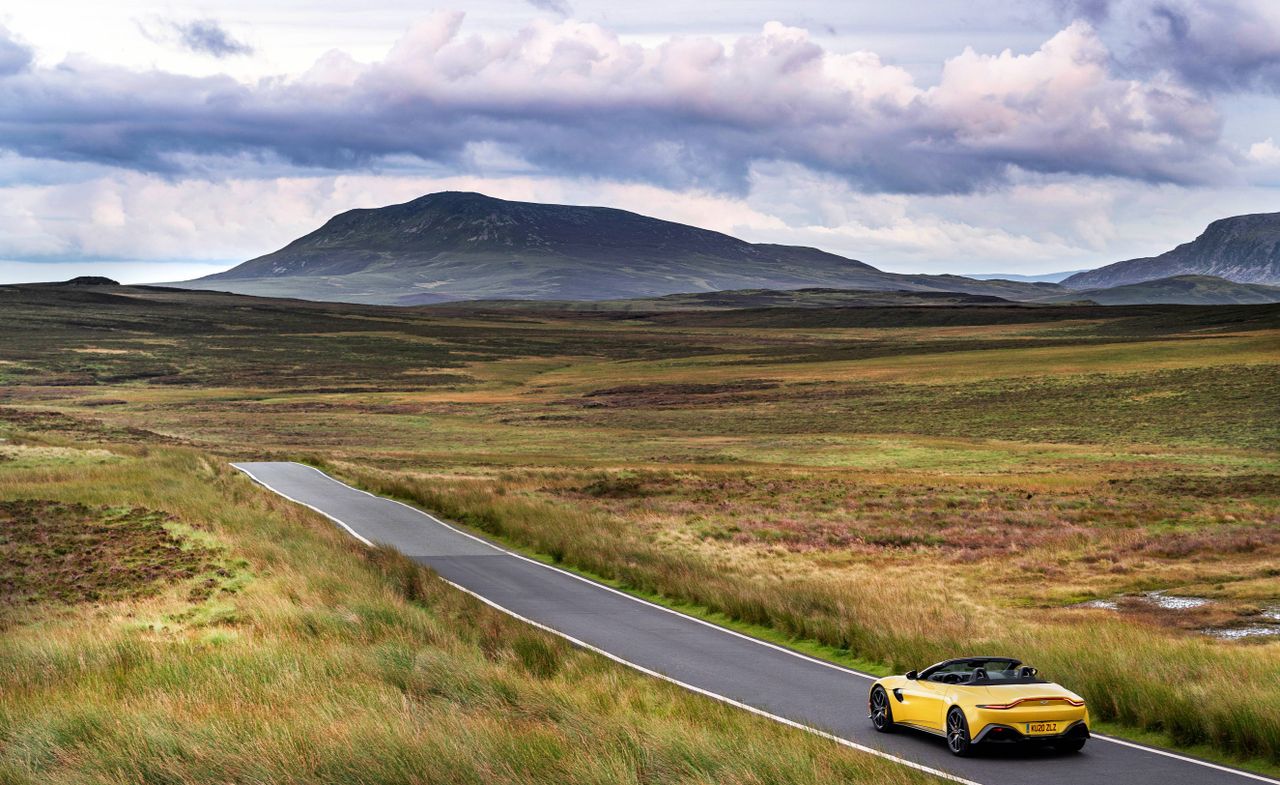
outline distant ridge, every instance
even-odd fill
[[[1280,285],[1280,212],[1237,216],[1213,221],[1198,238],[1157,256],[1127,260],[1070,276],[1062,281],[1063,285],[1075,289],[1091,289],[1106,288],[1183,275],[1213,276],[1238,283],[1272,285]]]
[[[1214,276],[1183,275],[1106,288],[1081,290],[1051,298],[1049,302],[1090,301],[1103,305],[1170,304],[1203,305],[1238,305],[1280,303],[1280,287],[1257,284],[1238,283]]]
[[[940,291],[1026,300],[1050,296],[1062,290],[1055,284],[977,280],[956,276],[903,275],[884,272],[862,262],[808,247],[750,243],[725,234],[612,208],[542,204],[502,200],[473,192],[433,193],[396,206],[346,211],[281,249],[221,273],[181,284],[186,288],[216,289],[256,295],[403,305],[478,299],[594,300],[661,296],[675,293],[749,289],[782,290],[817,287],[870,290]]]
[[[66,286],[119,286],[118,282],[112,279],[102,276],[78,276],[62,282],[56,282],[55,285]]]
[[[477,300],[459,304],[444,303],[427,307],[449,312],[462,311],[553,311],[557,309],[576,312],[648,312],[722,310],[772,308],[816,309],[861,307],[1002,306],[1031,305],[1018,303],[995,296],[936,291],[862,290],[819,288],[785,290],[755,289],[673,294],[656,297],[613,300],[564,301],[556,300]]]

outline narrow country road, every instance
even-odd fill
[[[675,682],[687,688],[785,722],[832,735],[841,742],[961,781],[989,785],[1087,785],[1098,783],[1133,785],[1240,785],[1279,781],[1098,736],[1079,754],[997,750],[966,759],[952,758],[941,739],[909,732],[887,735],[875,733],[866,717],[866,696],[871,678],[653,605],[596,583],[512,553],[459,530],[417,509],[349,487],[314,468],[294,463],[241,463],[234,466],[268,489],[324,514],[363,542],[390,545],[440,574],[444,579],[500,609],[645,672]]]

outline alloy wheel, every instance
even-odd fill
[[[888,720],[888,703],[886,693],[881,689],[877,689],[872,692],[871,699],[871,717],[873,724],[878,730],[882,730],[886,727]]]
[[[966,752],[970,744],[967,726],[961,712],[954,710],[947,715],[947,740],[949,748],[954,754],[961,755]]]

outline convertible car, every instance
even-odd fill
[[[1023,665],[1019,660],[1001,657],[967,657],[942,661],[923,670],[877,680],[871,688],[868,701],[870,719],[877,731],[890,732],[902,725],[944,737],[951,752],[958,756],[968,755],[977,744],[1026,743],[1050,745],[1062,751],[1080,751],[1089,737],[1087,708],[1082,698],[1057,684],[1040,679],[1035,668]]]

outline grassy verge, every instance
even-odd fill
[[[320,516],[253,486],[242,477],[190,450],[159,450],[97,467],[0,468],[0,502],[31,498],[84,519],[99,511],[140,508],[162,512],[201,535],[183,547],[156,549],[145,591],[23,600],[21,618],[8,616],[0,640],[0,783],[376,783],[380,782],[515,783],[925,783],[932,778],[651,680],[511,619],[433,579],[429,571],[392,552],[360,548]],[[189,592],[206,560],[220,558],[240,565],[239,578],[198,597]],[[211,602],[228,608],[219,615],[190,612]],[[39,538],[24,538],[24,554],[40,552]],[[129,551],[136,567],[145,562],[145,547]],[[156,530],[133,532],[166,543]]]
[[[944,606],[928,598],[933,585],[914,595],[886,591],[872,582],[820,582],[802,578],[764,581],[698,555],[655,545],[601,514],[506,494],[498,487],[458,486],[433,478],[341,465],[328,467],[361,487],[420,505],[559,566],[568,567],[609,584],[717,622],[867,671],[904,670],[973,649],[1012,651],[1085,695],[1096,718],[1121,736],[1158,740],[1157,744],[1272,774],[1280,761],[1280,716],[1271,708],[1280,704],[1280,664],[1274,656],[1252,656],[1266,649],[1225,647],[1194,638],[1157,636],[1139,625],[1093,619],[1087,628],[1065,622],[1034,623],[1013,618],[994,631],[973,617],[980,609]]]
[[[838,649],[814,640],[789,637],[770,627],[743,622],[711,609],[650,592],[641,591],[617,581],[563,564],[557,564],[550,558],[506,539],[497,539],[502,545],[523,554],[676,611],[807,655],[876,676],[890,675],[894,670],[879,662],[862,659],[845,649]],[[1235,767],[1280,779],[1280,765],[1258,757],[1242,759],[1205,744],[1180,744],[1168,734],[1107,721],[1094,721],[1094,731],[1137,743],[1170,750],[1212,762]]]

